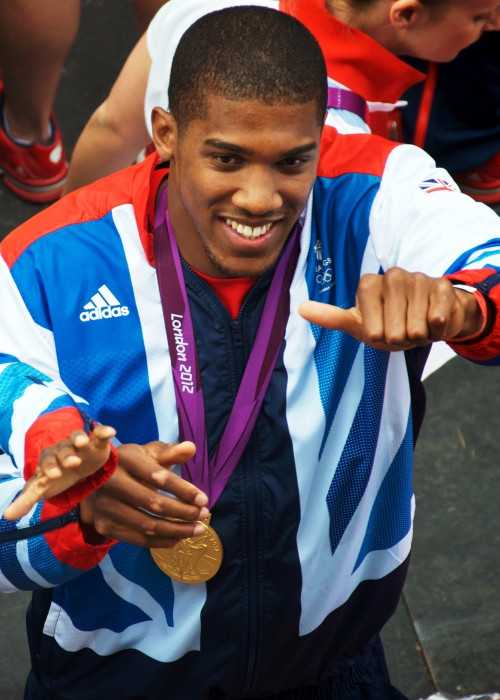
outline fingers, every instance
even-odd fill
[[[110,442],[117,432],[111,426],[97,425],[88,436],[84,431],[74,431],[66,441],[61,441],[51,448],[42,452],[38,469],[52,479],[62,478],[63,470],[79,470],[79,479],[84,478],[99,469],[107,461],[110,451]]]
[[[151,457],[163,466],[170,466],[176,464],[183,464],[194,457],[196,450],[196,446],[190,441],[184,441],[180,443],[173,444],[169,444],[159,441],[156,441],[145,444],[144,448]]]
[[[84,461],[89,470],[102,466],[108,458],[110,449],[110,441],[117,434],[113,427],[102,425],[97,425],[88,436],[84,431],[74,431],[67,441],[62,441],[48,451],[43,451],[40,463],[40,468],[52,478],[62,475],[61,470],[52,469],[52,473],[48,474],[49,466],[53,460],[52,456],[54,452],[58,465],[62,468],[78,468]]]
[[[33,507],[43,496],[49,480],[46,476],[36,478],[32,477],[26,484],[21,494],[8,506],[3,515],[4,519],[9,520],[17,520],[27,514]]]
[[[415,345],[423,345],[428,343],[430,335],[429,322],[429,297],[426,291],[426,276],[418,274],[415,275],[414,286],[410,291],[408,296],[407,315],[407,337],[410,342]]]
[[[171,546],[181,539],[201,535],[205,529],[201,524],[196,522],[186,523],[166,520],[155,517],[139,511],[134,508],[107,495],[102,495],[92,517],[92,526],[101,536],[126,542],[139,546],[156,547]]]
[[[209,515],[208,510],[193,503],[187,503],[159,492],[156,487],[152,488],[143,483],[139,482],[131,475],[120,469],[109,481],[103,490],[109,496],[134,508],[153,513],[160,517],[192,521],[203,519]],[[179,476],[175,478],[182,481]]]
[[[208,497],[199,488],[165,468],[159,468],[158,462],[150,454],[162,449],[159,444],[149,443],[155,445],[147,450],[139,445],[124,445],[119,448],[119,462],[131,476],[155,489],[160,488],[174,495],[181,501],[187,504],[192,504],[198,507],[202,507],[208,505]],[[192,443],[181,443],[177,446],[161,443],[165,448],[164,454],[168,454],[172,464],[181,463],[177,457],[193,453]]]
[[[436,340],[452,336],[454,328],[458,322],[460,325],[460,320],[456,318],[456,314],[460,315],[460,308],[457,307],[455,292],[449,280],[436,280],[436,284],[433,287],[429,300],[428,321],[429,335],[431,339]]]
[[[76,483],[98,470],[108,460],[110,449],[110,441],[115,434],[115,430],[109,426],[97,425],[89,435],[82,431],[74,431],[68,438],[42,450],[36,470],[24,487],[23,491],[5,512],[4,516],[8,519],[17,519],[28,513],[35,504],[43,498],[50,498],[68,489]]]
[[[462,304],[456,291],[447,279],[430,277],[421,273],[411,273],[399,268],[391,268],[382,275],[366,274],[361,277],[356,296],[356,307],[345,310],[337,307],[310,301],[302,304],[298,311],[304,318],[325,328],[343,331],[360,341],[380,350],[391,351],[405,350],[415,346],[427,344],[436,340],[453,338],[464,332],[466,321],[466,305],[469,309],[467,325],[475,329],[480,325],[481,319],[477,306],[471,302]]]
[[[164,470],[155,471],[152,476],[158,486],[172,494],[185,503],[192,503],[200,507],[208,505],[208,496],[202,492],[194,485],[170,471]]]
[[[174,463],[181,463],[194,455],[195,446],[188,442],[172,445],[156,441],[145,446],[131,444],[121,445],[118,449],[119,460],[117,469],[108,482],[80,504],[81,521],[92,527],[101,535],[140,546],[170,546],[181,539],[202,534],[205,528],[198,521],[207,519],[210,514],[207,507],[208,499],[197,487],[175,474],[166,467]],[[160,461],[167,466],[159,466]],[[160,488],[169,493],[160,492]]]
[[[356,302],[359,309],[361,321],[360,338],[364,342],[374,345],[385,341],[385,312],[383,294],[383,287],[380,283],[379,275],[367,274],[362,277],[359,284],[356,296]]]
[[[83,435],[89,439],[95,450],[105,450],[109,447],[109,442],[115,437],[116,433],[115,429],[109,426],[97,424],[90,434],[90,436]],[[76,447],[82,447],[85,445],[75,444]],[[78,441],[81,444],[81,432]]]

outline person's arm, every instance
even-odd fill
[[[362,274],[356,296],[351,302],[352,308],[346,310],[309,301],[301,307],[301,314],[312,322],[349,333],[359,340],[381,350],[398,351],[444,339],[460,355],[477,362],[500,361],[500,219],[493,211],[462,194],[447,172],[438,167],[426,153],[412,146],[393,146],[378,184],[367,196],[374,196],[367,210],[367,227],[369,234],[365,254],[368,274]],[[460,289],[456,285],[467,286],[468,290]],[[352,225],[360,227],[357,218]]]
[[[51,499],[65,492],[101,469],[109,459],[112,447],[111,440],[116,433],[112,427],[97,424],[88,435],[85,431],[74,431],[64,440],[60,441],[54,445],[45,447],[41,452],[38,463],[33,474],[25,484],[23,490],[9,506],[4,510],[4,518],[8,520],[17,520],[28,514],[35,504],[43,499]]]
[[[374,200],[371,213],[370,228],[376,256],[385,272],[396,266],[412,273],[419,272],[434,278],[446,278],[455,284],[461,284],[478,290],[474,296],[487,313],[486,324],[479,335],[469,340],[453,338],[448,334],[443,337],[457,354],[474,361],[495,361],[500,354],[500,316],[497,312],[500,299],[499,275],[500,263],[500,218],[487,206],[476,202],[462,193],[447,171],[436,166],[432,158],[415,146],[396,146],[387,160],[379,191]]]
[[[491,319],[486,303],[481,295],[455,287],[450,280],[443,278],[434,278],[418,272],[409,272],[400,268],[391,268],[383,274],[366,274],[362,276],[357,290],[355,307],[347,309],[313,301],[304,302],[300,308],[301,315],[311,322],[330,329],[341,330],[361,342],[383,351],[400,351],[442,340],[455,344],[459,348],[464,342],[479,343]],[[496,349],[496,355],[500,350],[500,344]]]
[[[191,443],[172,446],[154,443],[150,445],[122,445],[114,449],[102,467],[102,458],[81,479],[64,481],[64,491],[56,488],[38,501],[37,491],[44,474],[40,468],[47,457],[68,453],[68,435],[91,432],[93,422],[87,415],[91,410],[85,399],[71,392],[59,375],[55,342],[50,317],[42,302],[47,292],[32,249],[23,247],[25,231],[20,230],[17,236],[10,237],[1,244],[0,272],[0,448],[7,454],[0,458],[0,589],[5,592],[57,586],[98,565],[117,539],[147,546],[170,546],[178,539],[196,534],[196,521],[208,515],[205,508],[208,499],[193,485],[171,473],[168,467],[193,457],[194,447]],[[4,516],[14,502],[20,497],[22,515],[13,521]],[[37,503],[26,512],[22,494],[30,493],[28,501]],[[158,493],[159,488],[167,489],[175,498]],[[20,263],[24,266],[21,274],[15,267]],[[166,518],[182,519],[183,524]],[[143,511],[152,511],[158,518]]]
[[[144,118],[144,100],[149,71],[151,63],[146,42],[146,35],[143,35],[129,56],[107,98],[96,110],[82,131],[74,150],[64,191],[66,193],[131,164],[143,148],[147,145],[149,138]]]
[[[4,460],[0,469],[0,590],[8,591],[58,585],[97,565],[113,543],[101,541],[97,546],[86,543],[79,525],[77,507],[80,501],[109,479],[116,466],[116,458],[111,456],[99,470],[53,500],[43,500],[17,521],[8,521],[2,516],[35,472],[43,450],[63,439],[74,431],[89,430],[89,421],[86,416],[88,405],[84,399],[71,393],[59,376],[56,353],[51,332],[34,320],[4,259],[0,257],[0,391],[0,447],[10,457],[10,461]],[[34,269],[30,279],[30,288],[39,299],[44,296]]]

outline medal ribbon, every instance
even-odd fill
[[[183,466],[183,476],[207,494],[210,508],[218,499],[242,455],[252,432],[277,360],[289,315],[290,302],[289,289],[295,269],[300,247],[300,225],[293,230],[279,258],[265,302],[258,330],[236,397],[220,442],[209,461],[202,387],[192,320],[179,251],[167,208],[167,188],[164,187],[159,196],[155,217],[154,245],[157,277],[170,353],[181,439],[193,441],[198,449],[194,457]]]

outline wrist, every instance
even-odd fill
[[[89,497],[80,503],[78,507],[78,515],[79,523],[83,538],[86,544],[97,546],[109,543],[111,540],[97,532],[97,531],[94,527],[93,509]]]
[[[462,285],[454,285],[459,301],[462,306],[464,316],[464,320],[461,331],[451,339],[453,343],[460,342],[467,342],[472,341],[481,336],[485,329],[488,321],[488,310],[486,302],[482,294],[471,288],[466,288]]]

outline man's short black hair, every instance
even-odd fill
[[[299,22],[290,16],[272,9],[254,6],[238,6],[207,14],[193,24],[182,37],[173,60],[169,90],[169,108],[181,129],[195,118],[203,118],[206,113],[208,93],[234,100],[255,100],[270,104],[304,104],[312,100],[317,100],[318,123],[323,124],[327,102],[327,78],[325,62],[319,45],[307,29]]]

